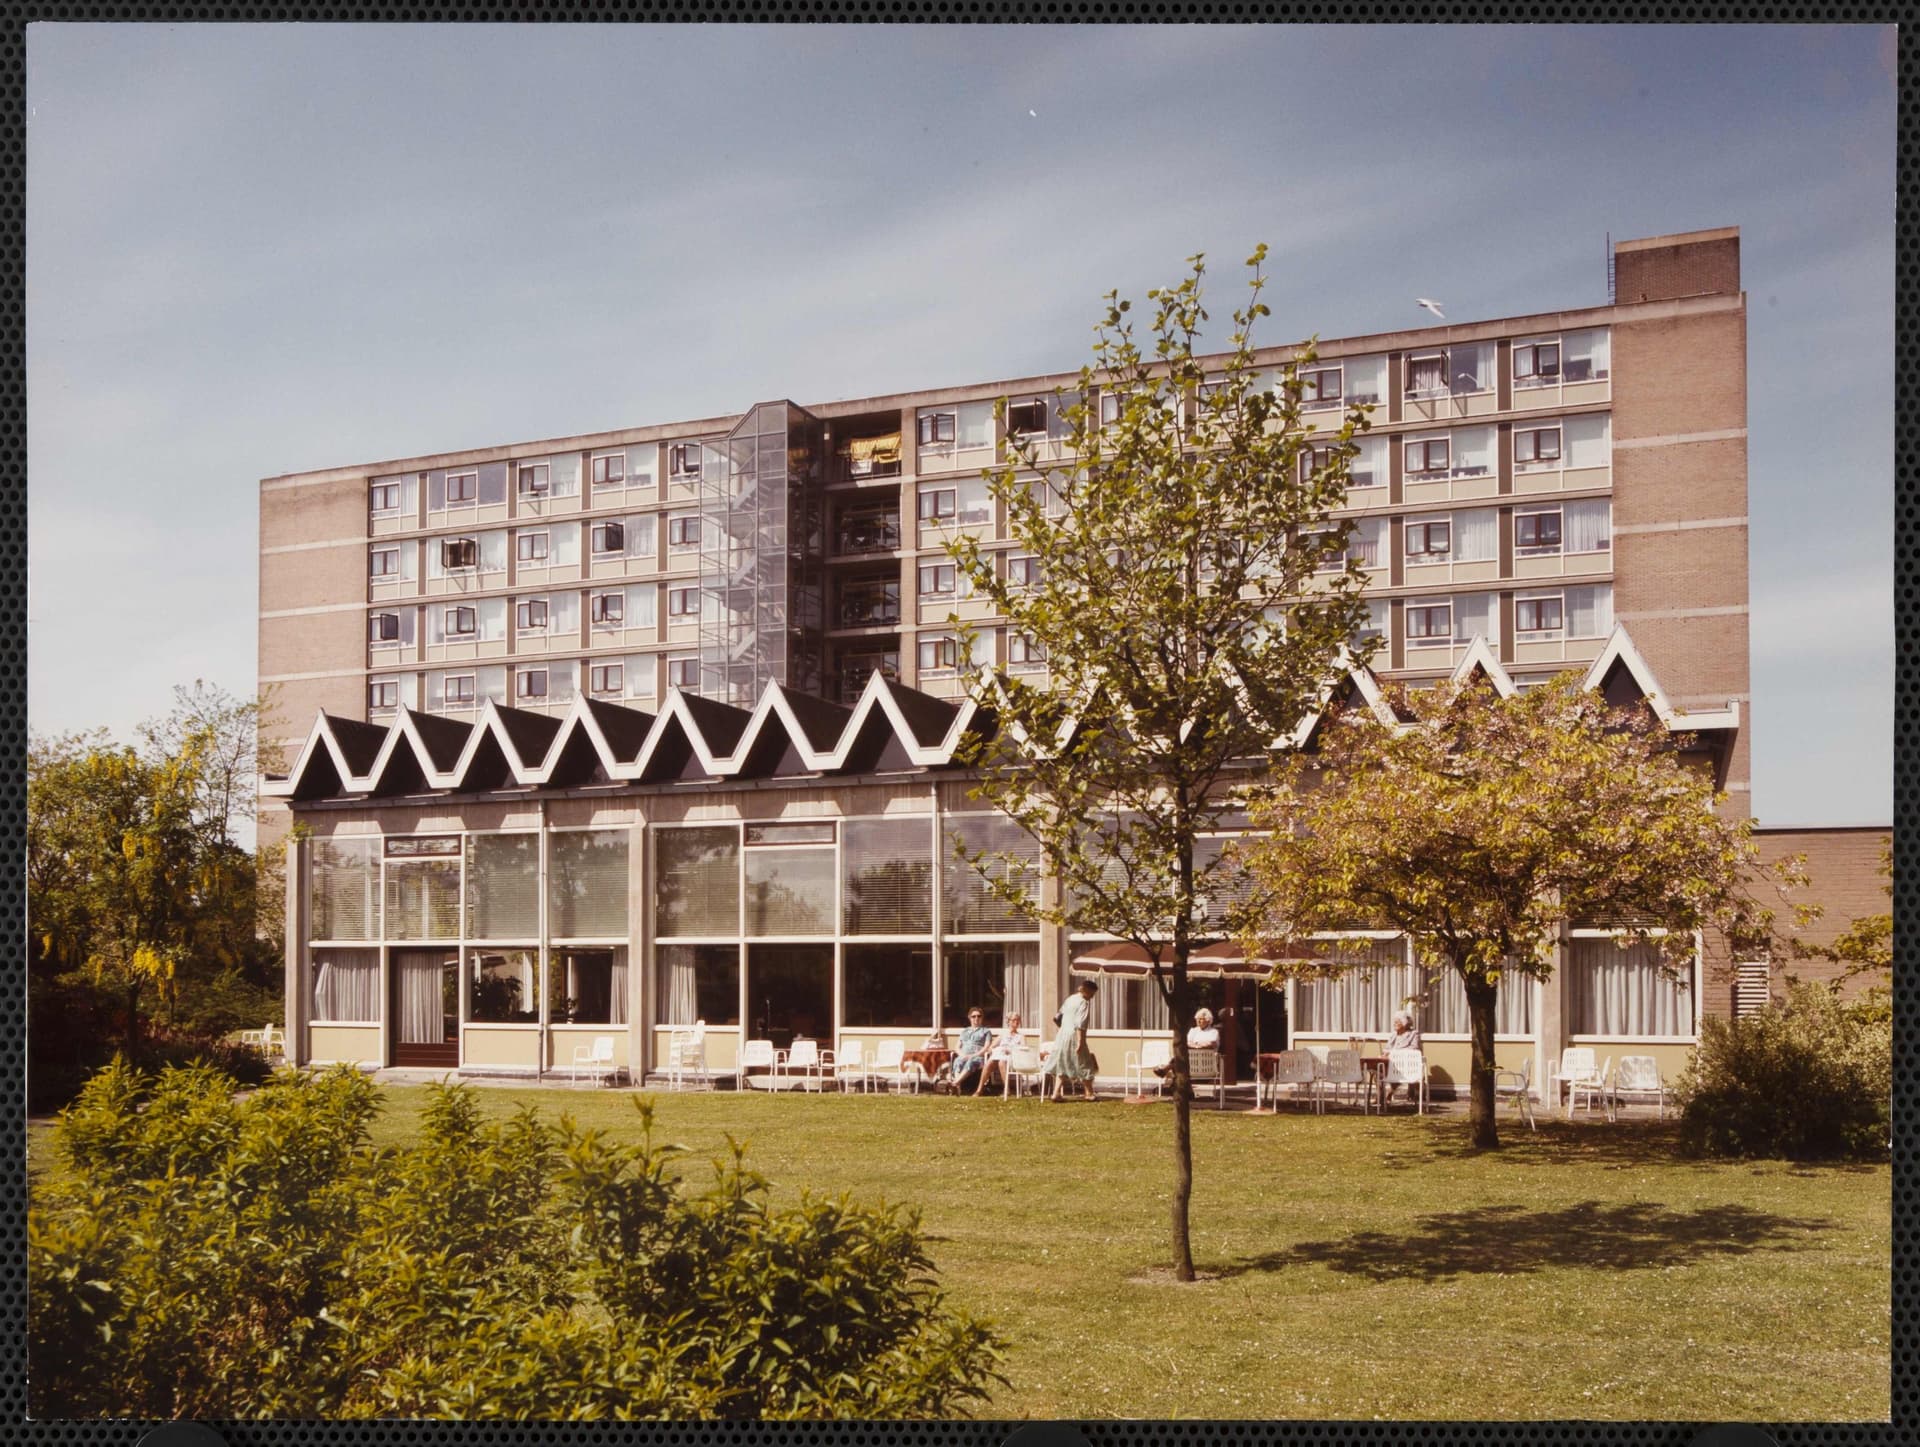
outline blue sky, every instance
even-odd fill
[[[1738,224],[1749,303],[1754,809],[1764,824],[1886,822],[1891,816],[1895,32],[1876,28],[709,28],[38,25],[28,44],[29,714],[36,731],[132,725],[167,708],[171,685],[204,676],[244,695],[254,690],[257,479],[276,473],[735,411],[769,396],[818,401],[1078,366],[1104,291],[1139,295],[1207,252],[1221,301],[1256,240],[1273,248],[1268,343],[1417,325],[1413,296],[1440,297],[1455,321],[1604,302],[1604,239]]]

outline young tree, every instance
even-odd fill
[[[1004,464],[986,473],[1019,551],[1036,561],[1022,577],[1003,576],[976,538],[962,533],[948,547],[976,596],[988,600],[1050,677],[1035,683],[976,659],[973,632],[960,626],[959,665],[970,690],[991,702],[999,728],[971,745],[966,760],[981,771],[977,792],[1031,835],[1062,896],[1039,900],[1005,857],[971,856],[993,889],[1057,925],[1132,941],[1153,961],[1152,979],[1179,1026],[1190,1017],[1189,958],[1203,931],[1226,933],[1206,902],[1235,896],[1238,864],[1198,845],[1236,805],[1235,790],[1312,707],[1318,688],[1364,619],[1362,566],[1345,555],[1350,526],[1329,517],[1344,500],[1348,463],[1366,418],[1356,410],[1308,443],[1295,364],[1267,374],[1254,366],[1252,327],[1264,315],[1264,246],[1250,258],[1251,296],[1234,317],[1228,354],[1206,359],[1195,352],[1203,311],[1201,257],[1180,285],[1147,293],[1154,306],[1151,345],[1136,343],[1126,302],[1111,292],[1077,391],[1058,393],[1052,434],[1020,431],[1028,416],[1011,417]],[[1180,1280],[1194,1279],[1188,1217],[1192,1178],[1188,1060],[1184,1032],[1176,1029],[1173,1064],[1175,1185],[1170,1213],[1174,1268]]]
[[[1269,946],[1300,960],[1294,972],[1342,968],[1338,957],[1309,964],[1317,933],[1384,927],[1409,935],[1418,956],[1456,971],[1464,984],[1471,1030],[1470,1121],[1474,1147],[1498,1147],[1493,1094],[1496,1003],[1501,987],[1551,976],[1549,949],[1562,920],[1628,920],[1624,936],[1656,946],[1665,967],[1678,975],[1692,964],[1696,931],[1722,931],[1740,940],[1763,935],[1772,917],[1747,892],[1758,873],[1749,821],[1720,814],[1710,776],[1687,764],[1647,714],[1616,710],[1565,675],[1536,689],[1503,698],[1482,679],[1395,699],[1412,724],[1393,728],[1357,711],[1328,717],[1317,754],[1292,757],[1254,810],[1255,822],[1272,832],[1247,848]]]
[[[1793,949],[1800,957],[1821,959],[1844,967],[1832,983],[1836,993],[1849,981],[1865,975],[1874,990],[1891,991],[1893,979],[1893,921],[1890,911],[1857,917],[1846,929],[1829,943],[1817,944],[1795,941]],[[1885,881],[1884,891],[1891,899],[1893,874],[1892,840],[1883,842],[1878,872]]]

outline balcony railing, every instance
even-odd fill
[[[841,521],[835,533],[835,552],[844,555],[853,555],[897,551],[902,545],[902,533],[897,513],[845,518]]]
[[[884,588],[852,590],[842,593],[835,611],[836,626],[840,628],[894,626],[900,622],[901,615],[899,589],[897,583]]]

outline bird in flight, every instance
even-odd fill
[[[1416,298],[1417,305],[1429,311],[1439,319],[1445,320],[1444,312],[1442,311],[1441,304],[1433,300],[1425,298]]]

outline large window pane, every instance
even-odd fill
[[[628,934],[629,833],[624,829],[556,832],[549,836],[549,935],[553,938],[619,938]]]
[[[1608,938],[1578,939],[1572,940],[1567,991],[1571,1034],[1582,1035],[1685,1037],[1693,1035],[1693,1005],[1691,993],[1681,981],[1666,978],[1659,967],[1657,950],[1651,945],[1623,946]]]
[[[481,939],[533,937],[538,934],[539,835],[531,833],[517,834],[478,834],[468,836],[468,900],[467,937]]]
[[[309,900],[311,911],[309,938],[315,940],[374,940],[380,937],[379,863],[382,840],[376,838],[316,839],[312,845]]]
[[[1159,985],[1151,979],[1102,978],[1092,1004],[1089,1028],[1113,1030],[1165,1030],[1170,1028],[1170,1015]]]
[[[548,1000],[549,1020],[557,1024],[626,1024],[628,1020],[628,977],[625,949],[566,949],[554,951],[549,960]]]
[[[931,821],[925,817],[890,820],[856,820],[842,825],[845,869],[844,932],[850,935],[886,935],[927,934],[931,929]]]
[[[664,945],[657,949],[657,1012],[660,1023],[671,1026],[690,1026],[699,1021],[715,1026],[735,1026],[739,1024],[740,949],[734,945]]]
[[[654,832],[656,871],[656,925],[659,936],[736,936],[739,928],[739,833],[735,827],[661,829]]]
[[[1422,1034],[1471,1034],[1471,1023],[1465,985],[1457,971],[1447,965],[1429,962],[1432,966],[1418,1014]],[[1531,1035],[1533,982],[1519,973],[1504,973],[1498,988],[1495,1013],[1495,1027],[1497,1035]]]
[[[1021,1014],[1024,1026],[1040,1028],[1040,974],[1037,942],[954,948],[946,949],[942,1011],[942,1027],[952,1029],[965,1028],[968,1010],[981,1007],[989,1025],[1000,1026],[1009,1011]]]
[[[479,1023],[530,1022],[538,1020],[537,975],[537,952],[530,949],[475,951],[471,957],[471,999],[468,1020]]]
[[[314,1021],[370,1023],[380,1020],[380,953],[377,949],[315,950],[311,962],[311,1016]]]
[[[751,849],[745,856],[746,934],[759,937],[833,933],[837,857],[833,849],[810,849]]]
[[[1034,918],[995,895],[974,866],[955,857],[953,841],[957,837],[970,855],[982,852],[1031,861],[1037,858],[1037,848],[1030,835],[1002,814],[953,816],[945,820],[941,850],[943,929],[948,934],[1026,933],[1036,929]],[[1037,873],[1014,874],[1028,889],[1038,892]],[[995,870],[1006,878],[1004,865]]]
[[[1406,963],[1407,953],[1404,937],[1387,940],[1347,940],[1327,943],[1344,959],[1374,962],[1354,965],[1324,979],[1301,978],[1295,986],[1293,1029],[1304,1032],[1331,1032],[1382,1035],[1390,1030],[1393,1014],[1421,994],[1421,971]]]
[[[386,866],[386,938],[393,940],[438,940],[459,938],[461,868],[459,859],[388,859]]]
[[[844,994],[842,1017],[844,1025],[925,1029],[932,1019],[933,961],[931,949],[905,945],[848,945],[843,948]]]

